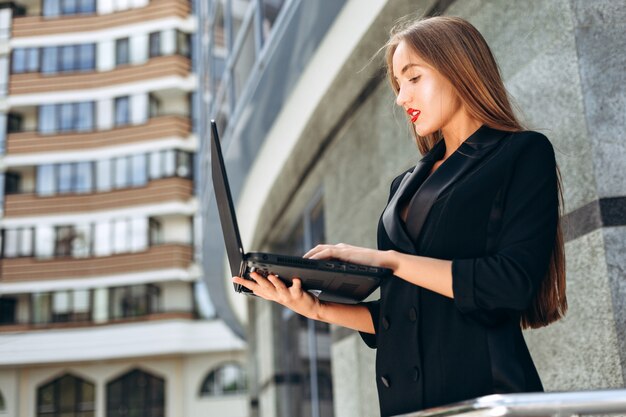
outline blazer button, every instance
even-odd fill
[[[411,307],[409,310],[409,318],[411,322],[416,322],[417,318],[417,313],[415,307]]]
[[[413,374],[413,381],[417,382],[419,379],[420,375],[420,371],[418,367],[417,366],[413,368],[414,373]]]
[[[390,324],[389,320],[385,315],[382,320],[382,325],[385,330],[388,330],[390,328]]]
[[[382,383],[386,388],[390,388],[390,381],[388,377],[386,376],[381,376],[380,378]]]

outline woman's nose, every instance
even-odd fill
[[[407,102],[407,97],[406,90],[400,87],[396,98],[396,102],[398,106],[405,107],[405,103]]]

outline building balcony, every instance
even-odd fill
[[[191,63],[189,58],[179,55],[170,55],[150,58],[144,65],[127,65],[118,67],[110,71],[102,72],[95,71],[87,73],[77,73],[61,74],[23,73],[11,75],[9,85],[9,95],[45,93],[70,90],[94,89],[164,77],[173,76],[185,77],[191,73]]]
[[[35,131],[12,133],[7,134],[6,154],[11,155],[18,154],[74,151],[78,149],[83,150],[120,145],[173,137],[186,138],[190,135],[191,129],[190,119],[184,116],[167,115],[150,118],[146,124],[126,126],[107,130],[82,133],[62,133],[51,135],[42,135]]]
[[[141,205],[155,204],[164,201],[176,201],[187,202],[193,196],[193,183],[191,179],[174,177],[151,180],[145,187],[137,188],[131,188],[86,194],[57,195],[46,197],[41,197],[34,193],[10,194],[5,196],[5,205],[4,218],[28,216],[63,214],[75,212],[81,213]]]
[[[141,252],[117,254],[109,256],[82,258],[75,258],[67,257],[48,259],[40,259],[33,257],[8,258],[0,259],[0,282],[17,282],[80,278],[119,274],[126,274],[134,272],[165,269],[186,269],[193,263],[193,248],[190,244],[168,243],[149,247],[147,250]]]
[[[191,14],[190,2],[186,0],[151,0],[148,6],[109,14],[80,16],[76,15],[48,18],[41,16],[31,16],[17,17],[13,19],[12,38],[42,36],[93,31],[133,24],[142,23],[152,20],[175,17],[185,18]]]

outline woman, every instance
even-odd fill
[[[367,345],[377,349],[376,369],[380,408],[383,416],[405,413],[494,393],[542,391],[542,385],[523,338],[521,328],[540,327],[559,319],[566,312],[564,251],[559,222],[559,181],[553,148],[546,137],[536,132],[524,131],[513,113],[496,63],[483,37],[469,22],[455,17],[432,17],[394,30],[386,47],[387,68],[397,104],[405,110],[414,129],[418,146],[424,156],[415,167],[393,179],[389,200],[378,224],[378,251],[346,245],[318,245],[304,256],[313,259],[340,259],[345,261],[391,268],[395,274],[382,283],[380,300],[351,306],[320,301],[303,290],[297,278],[289,288],[275,276],[252,275],[253,280],[233,279],[262,297],[277,302],[305,316],[358,330]]]

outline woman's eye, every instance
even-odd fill
[[[412,83],[414,83],[418,81],[420,77],[421,76],[418,76],[414,77],[408,80]]]

